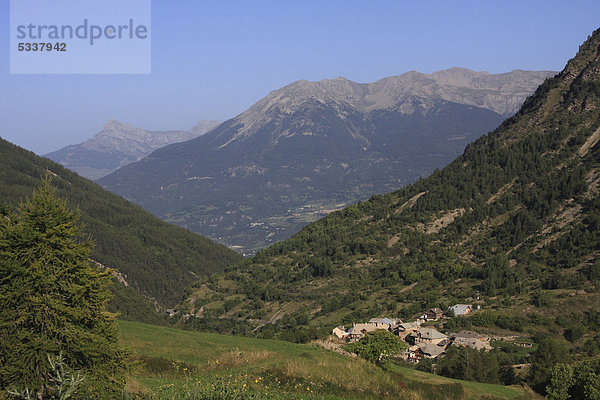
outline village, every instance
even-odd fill
[[[419,363],[422,359],[435,359],[443,355],[450,346],[467,346],[480,351],[488,351],[493,349],[490,341],[494,339],[498,340],[517,339],[513,337],[493,337],[466,330],[462,330],[458,332],[445,334],[430,326],[423,326],[428,323],[450,318],[469,314],[477,310],[472,305],[464,304],[457,304],[448,308],[445,312],[439,308],[430,308],[413,322],[404,322],[400,319],[380,318],[373,318],[364,323],[354,323],[348,330],[343,326],[336,326],[331,333],[340,340],[347,342],[353,342],[360,341],[368,333],[381,329],[389,331],[398,336],[408,343],[408,348],[400,357],[409,362]]]

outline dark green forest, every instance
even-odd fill
[[[116,299],[111,308],[122,311],[124,317],[147,320],[154,317],[147,301],[141,302],[142,296],[156,302],[158,306],[170,306],[179,301],[184,290],[199,277],[223,270],[225,266],[241,259],[238,254],[205,238],[181,228],[165,223],[137,206],[66,169],[56,163],[0,139],[0,201],[4,210],[12,208],[25,199],[48,172],[54,177],[52,183],[61,197],[66,199],[69,204],[80,209],[85,233],[91,236],[95,246],[91,254],[93,260],[120,272],[130,287],[136,289],[139,293],[134,293],[124,287],[115,287]]]

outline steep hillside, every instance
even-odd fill
[[[111,120],[104,124],[100,132],[81,144],[71,145],[46,155],[45,156],[89,179],[97,179],[112,172],[120,167],[139,160],[159,148],[174,143],[186,141],[204,134],[218,125],[219,121],[201,121],[188,131],[149,131],[116,121]]]
[[[103,186],[123,196],[166,220],[208,236],[248,254],[269,244],[289,237],[307,223],[332,211],[375,194],[395,190],[445,165],[462,152],[467,144],[497,126],[506,116],[515,112],[518,106],[550,73],[518,71],[495,75],[454,68],[429,75],[412,72],[367,84],[360,84],[341,78],[316,82],[298,81],[271,93],[234,119],[229,120],[202,137],[161,149],[141,161],[127,166],[99,180]]]
[[[15,205],[31,193],[40,183],[47,170],[54,176],[53,183],[57,188],[59,196],[66,199],[71,206],[80,208],[86,233],[91,235],[96,244],[91,256],[96,262],[118,270],[122,281],[162,305],[170,305],[179,299],[185,289],[200,276],[220,271],[227,265],[239,260],[239,256],[225,247],[181,228],[165,223],[142,209],[111,193],[59,165],[0,139],[0,203]],[[121,290],[118,294],[122,301],[135,302],[132,294]]]
[[[505,328],[523,330],[523,324],[531,324],[531,333],[548,329],[541,325],[550,324],[557,334],[572,323],[586,324],[591,333],[600,330],[600,324],[596,323],[600,301],[597,291],[600,269],[600,31],[596,31],[580,48],[578,53],[557,76],[547,79],[525,103],[518,113],[492,132],[469,145],[461,156],[445,168],[401,190],[352,205],[304,228],[290,239],[272,246],[220,276],[199,281],[193,294],[183,307],[197,315],[196,325],[218,316],[245,320],[252,326],[272,323],[273,329],[292,329],[299,320],[325,326],[381,315],[415,316],[429,306],[443,307],[460,302],[478,303],[484,308],[495,309],[499,314],[508,313],[517,323],[502,323]]]

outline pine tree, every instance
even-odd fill
[[[115,398],[123,386],[125,353],[118,343],[115,315],[107,312],[104,307],[109,299],[110,271],[90,266],[89,256],[92,246],[91,240],[83,238],[78,222],[80,212],[70,210],[64,201],[58,198],[47,177],[39,189],[14,212],[7,212],[0,219],[0,389],[32,389],[39,398],[46,398],[52,389],[48,379],[50,371],[48,357],[63,354],[68,365],[81,371],[87,379],[75,398]]]
[[[533,387],[541,393],[545,390],[546,386],[551,383],[552,367],[559,362],[564,362],[568,360],[567,356],[569,351],[559,342],[553,338],[545,337],[540,342],[538,347],[532,355],[531,360],[532,366],[530,379]]]

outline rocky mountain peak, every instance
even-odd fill
[[[128,123],[124,123],[114,119],[112,119],[103,124],[100,132],[84,143],[87,147],[101,145],[107,139],[135,139],[133,140],[140,139],[147,135],[147,131],[143,129],[135,127]]]
[[[130,130],[137,129],[128,123],[124,123],[119,121],[115,119],[111,119],[106,122],[102,125],[101,131],[108,132]]]
[[[188,131],[179,130],[165,131],[151,131],[135,127],[130,124],[111,119],[105,123],[97,134],[81,144],[70,146],[45,155],[52,159],[90,179],[97,179],[113,171],[122,166],[138,160],[148,155],[153,151],[159,148],[173,143],[186,141],[202,135],[217,126],[220,122],[202,120]]]
[[[199,136],[204,134],[213,129],[220,124],[220,121],[212,120],[201,120],[195,125],[189,131]]]
[[[514,114],[528,95],[549,76],[556,73],[551,71],[523,71],[517,70],[496,75],[485,71],[478,72],[456,67],[428,74],[412,71],[396,76],[385,78],[372,83],[358,83],[342,77],[317,81],[298,80],[272,92],[234,119],[241,126],[234,135],[226,140],[222,147],[239,139],[251,137],[259,129],[285,115],[289,115],[304,109],[307,103],[326,104],[343,114],[343,108],[350,108],[366,114],[379,110],[396,110],[404,114],[411,114],[415,112],[415,104],[425,111],[432,107],[435,101],[446,101],[483,108],[505,116]]]

